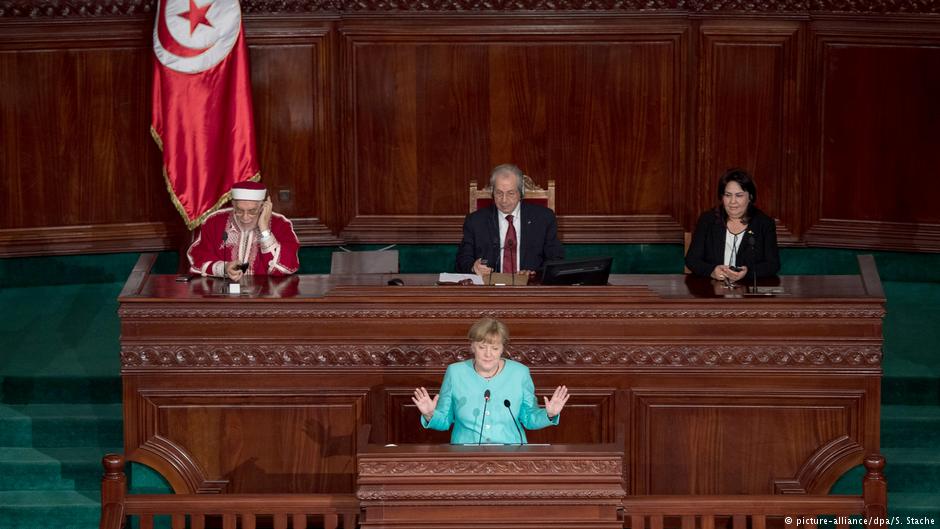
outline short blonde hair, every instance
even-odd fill
[[[507,326],[499,320],[491,318],[484,318],[474,323],[471,327],[468,333],[468,337],[471,342],[482,342],[493,336],[498,336],[504,346],[509,343],[510,336]]]

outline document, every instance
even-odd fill
[[[459,282],[467,279],[471,280],[473,285],[484,285],[483,278],[475,274],[440,273],[438,281],[440,283],[459,283]]]

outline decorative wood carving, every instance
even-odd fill
[[[368,529],[398,525],[409,528],[426,527],[461,529],[469,527],[465,519],[453,515],[455,508],[495,507],[473,523],[473,527],[498,528],[528,526],[558,529],[576,527],[619,529],[623,525],[616,512],[625,493],[622,486],[623,452],[618,444],[485,447],[477,450],[459,446],[417,444],[390,448],[381,445],[363,444],[357,450],[359,465],[357,496],[364,511],[361,527]]]
[[[360,462],[358,466],[358,475],[365,477],[375,475],[393,475],[397,476],[434,474],[461,475],[483,475],[554,474],[620,474],[622,470],[622,461],[615,459],[602,460],[590,459],[560,460],[523,460],[519,461],[505,460],[488,460],[484,459],[474,460],[402,460],[396,459],[392,461],[374,461]]]
[[[599,366],[740,367],[800,366],[817,367],[876,367],[882,364],[882,351],[879,345],[760,345],[738,346],[708,345],[609,345],[591,346],[550,344],[552,345],[513,346],[506,355],[528,365],[595,365]],[[291,366],[304,367],[361,366],[442,366],[472,357],[466,345],[272,345],[264,344],[238,345],[205,344],[201,345],[123,345],[121,351],[122,366],[126,368],[257,367]]]
[[[940,13],[940,7],[930,0],[652,0],[485,0],[481,1],[463,0],[248,0],[241,2],[243,13],[250,14],[395,12],[425,12],[444,11],[473,13],[484,12],[522,12],[526,11],[553,12],[585,11],[592,12],[653,12],[657,11],[701,13],[734,12],[803,14],[807,13],[898,14],[929,14]],[[3,0],[0,4],[0,17],[26,17],[30,18],[139,16],[153,13],[156,6],[155,0]]]
[[[228,480],[211,480],[207,478],[204,471],[192,455],[174,442],[159,435],[154,435],[130,454],[128,459],[151,467],[168,480],[174,492],[182,494],[189,493],[221,493],[228,484]]]
[[[577,489],[553,488],[549,490],[501,490],[464,488],[456,490],[371,490],[358,492],[357,496],[360,500],[385,501],[417,500],[421,501],[428,500],[537,500],[564,499],[607,499],[622,495],[623,488]]]
[[[861,457],[864,448],[856,440],[847,435],[841,437],[822,447],[809,457],[794,478],[774,480],[774,494],[804,494],[809,490],[819,488],[820,482],[824,480],[827,474],[841,475],[845,468],[844,461]]]
[[[712,308],[696,309],[678,308],[674,310],[649,308],[613,310],[520,309],[504,310],[493,308],[427,309],[406,310],[402,309],[358,309],[352,310],[332,309],[256,308],[243,306],[236,308],[186,308],[154,307],[138,305],[124,305],[119,310],[119,315],[125,319],[194,319],[196,324],[214,325],[213,319],[224,318],[281,318],[324,319],[370,319],[374,318],[417,319],[476,319],[484,317],[501,318],[513,318],[616,319],[799,319],[883,318],[885,310],[857,307],[814,309],[769,309],[765,308],[745,309],[724,309]]]

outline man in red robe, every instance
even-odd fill
[[[200,228],[195,240],[187,251],[191,273],[206,276],[227,277],[233,281],[239,281],[244,275],[283,276],[295,273],[299,267],[299,242],[290,221],[282,215],[273,212],[273,205],[263,184],[249,181],[235,184],[232,188],[232,207],[221,209],[208,217]]]

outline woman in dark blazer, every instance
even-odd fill
[[[699,218],[685,259],[686,265],[693,273],[719,280],[739,281],[756,273],[757,277],[772,276],[779,272],[780,264],[774,220],[754,206],[757,196],[756,187],[752,179],[744,170],[730,169],[718,181],[718,206],[703,213]]]

